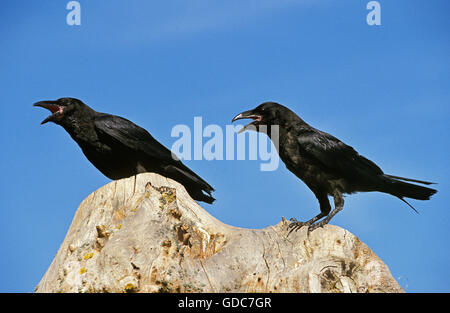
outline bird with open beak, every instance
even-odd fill
[[[238,131],[238,134],[251,129],[257,130],[262,120],[262,115],[259,114],[253,110],[249,110],[236,115],[232,120],[232,122],[234,122],[241,119],[252,119],[254,120],[243,127]]]
[[[98,112],[88,106],[78,99],[72,98],[61,98],[57,100],[36,102],[34,106],[43,107],[52,113],[40,123],[52,122],[63,127],[75,141],[89,161],[107,177],[114,180],[125,178],[145,172],[153,172],[175,180],[183,185],[194,200],[212,203],[215,199],[210,195],[215,189],[194,172],[187,167],[178,159],[174,158],[170,150],[157,141],[148,131],[128,120],[119,116]]]
[[[45,100],[47,101],[42,101],[35,103],[34,102],[34,106],[42,107],[49,110],[52,114],[50,115],[41,122],[41,124],[44,124],[48,122],[55,122],[55,123],[62,119],[64,115],[64,110],[66,106],[67,105],[62,102],[55,101],[49,100]]]
[[[253,121],[242,128],[240,132],[248,130],[264,131],[274,125],[279,126],[279,144],[278,151],[281,159],[289,170],[306,184],[316,196],[320,206],[320,213],[306,222],[301,222],[292,217],[290,226],[291,231],[305,226],[311,231],[328,223],[344,206],[344,194],[376,191],[390,194],[398,198],[415,210],[404,198],[427,200],[437,191],[434,189],[410,183],[410,182],[428,185],[433,184],[429,182],[385,174],[375,163],[361,155],[354,149],[328,133],[316,129],[308,124],[292,111],[283,105],[273,102],[265,102],[254,109],[240,113],[233,118],[232,122],[241,119],[252,119]],[[332,196],[335,206],[332,211],[328,196]],[[269,137],[272,132],[266,132]],[[260,127],[265,124],[268,127]]]

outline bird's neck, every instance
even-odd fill
[[[61,125],[80,146],[82,146],[86,143],[91,143],[97,141],[97,133],[95,132],[94,119],[94,114],[83,114],[83,117],[75,115],[71,116],[66,119],[64,124]]]

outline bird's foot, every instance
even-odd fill
[[[311,232],[316,229],[320,227],[322,227],[327,224],[328,224],[328,220],[324,219],[324,220],[317,222],[313,224],[309,225],[308,229],[308,233]]]
[[[293,216],[290,220],[291,222],[288,226],[288,231],[289,229],[288,236],[293,230],[298,231],[301,227],[305,226],[309,226],[309,223],[307,222],[303,222],[297,221]]]

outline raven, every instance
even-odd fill
[[[52,114],[43,120],[41,124],[52,122],[63,127],[77,143],[89,161],[108,178],[115,180],[132,176],[139,173],[150,172],[157,173],[175,180],[183,185],[192,198],[196,200],[211,203],[215,200],[210,194],[215,189],[187,167],[179,160],[165,147],[150,135],[147,131],[128,120],[118,116],[97,112],[76,98],[61,98],[55,101],[40,101],[33,105],[48,109]]]
[[[342,210],[344,203],[343,194],[351,194],[357,192],[365,192],[376,191],[390,194],[400,199],[417,212],[403,197],[427,201],[437,190],[409,183],[412,182],[429,185],[434,183],[385,174],[382,170],[373,162],[361,155],[352,148],[330,134],[313,128],[292,111],[284,106],[274,102],[265,102],[254,109],[243,112],[234,117],[232,122],[241,119],[254,119],[251,123],[242,128],[240,132],[247,130],[254,130],[266,133],[271,138],[274,124],[278,126],[278,137],[271,140],[280,140],[277,148],[281,159],[289,170],[304,182],[311,190],[318,200],[320,207],[320,214],[305,222],[300,222],[292,217],[289,227],[293,231],[305,226],[311,231],[328,223],[335,214]],[[328,198],[329,194],[334,200],[334,208],[332,212]]]

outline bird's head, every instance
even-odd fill
[[[48,122],[53,122],[57,124],[62,124],[75,112],[79,110],[86,105],[81,101],[77,99],[73,98],[61,98],[57,100],[51,100],[41,101],[33,104],[36,106],[42,107],[48,109],[52,114],[42,121],[41,124],[44,124]]]
[[[282,125],[286,117],[290,116],[293,112],[281,105],[275,102],[264,102],[255,108],[241,113],[235,116],[232,120],[232,122],[242,119],[253,119],[253,121],[242,128],[239,132],[240,133],[248,129],[253,130],[260,131],[259,126],[263,125],[267,125],[269,127],[272,125]]]

